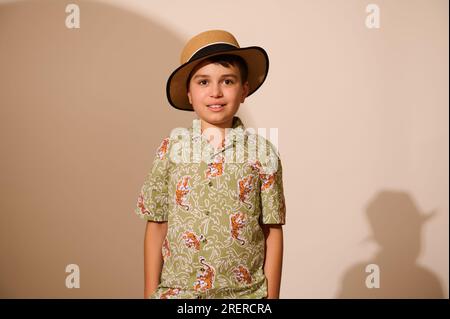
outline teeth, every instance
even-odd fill
[[[215,108],[219,108],[223,106],[224,105],[215,104],[217,105],[210,105],[207,107]]]

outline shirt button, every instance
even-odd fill
[[[209,211],[205,211],[205,214],[208,215],[211,213]]]
[[[211,186],[213,185],[212,181],[209,181],[208,185]]]

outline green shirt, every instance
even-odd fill
[[[146,221],[168,221],[168,230],[162,247],[163,265],[159,286],[149,298],[263,298],[267,296],[267,280],[263,271],[265,251],[265,238],[260,224],[285,224],[286,209],[283,189],[281,161],[273,145],[259,134],[248,133],[239,117],[234,116],[232,128],[226,132],[225,142],[219,149],[215,149],[199,131],[200,119],[194,119],[192,127],[182,130],[163,139],[157,150],[151,171],[147,174],[139,196],[135,213]]]

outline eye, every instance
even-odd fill
[[[200,85],[203,85],[204,81],[206,85],[207,80],[202,80],[198,82]]]
[[[229,79],[226,79],[224,82],[227,84],[233,84],[234,83],[233,80]]]

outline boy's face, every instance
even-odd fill
[[[219,64],[203,61],[194,70],[189,83],[188,96],[189,100],[192,105],[194,110],[200,119],[210,124],[221,127],[230,127],[234,116],[238,110],[241,102],[243,103],[249,91],[248,82],[241,83],[239,68],[233,65],[226,67]],[[222,105],[219,107],[213,107],[218,105]]]

